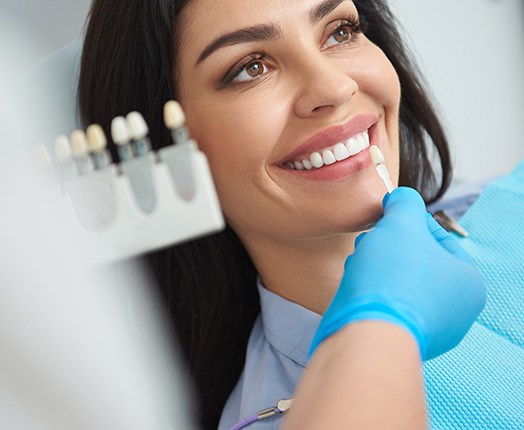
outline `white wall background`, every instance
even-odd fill
[[[444,117],[444,121],[451,140],[453,156],[456,163],[456,176],[458,180],[472,180],[506,173],[513,168],[520,159],[524,158],[524,0],[390,0],[390,4],[405,29],[404,34],[409,41],[429,82],[434,97]],[[29,62],[44,57],[80,34],[89,5],[90,0],[0,0],[0,13],[8,12],[41,36],[39,54],[25,60]]]
[[[43,58],[64,45],[71,40],[81,34],[84,23],[91,1],[87,0],[0,0],[0,15],[9,17],[10,23],[14,26],[20,26],[27,27],[28,32],[38,35],[38,46],[24,62],[21,67],[25,64],[29,66]],[[0,28],[0,35],[7,29]]]
[[[391,7],[401,22],[416,54],[445,120],[452,146],[457,179],[469,180],[502,174],[512,169],[524,155],[524,0],[390,0]]]

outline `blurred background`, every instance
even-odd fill
[[[524,155],[524,0],[443,0],[439,1],[421,0],[390,0],[391,7],[405,29],[403,33],[413,50],[433,93],[433,97],[442,113],[449,136],[456,168],[456,181],[468,181],[499,175],[511,170]]]
[[[182,371],[171,366],[178,356],[166,344],[171,335],[163,333],[163,321],[150,318],[157,313],[155,299],[145,294],[149,280],[131,268],[122,268],[117,283],[112,273],[78,275],[77,264],[83,259],[68,250],[81,248],[70,237],[61,237],[49,204],[50,197],[31,187],[31,173],[23,169],[31,163],[12,163],[13,156],[25,161],[24,144],[28,142],[52,145],[52,141],[36,142],[47,123],[72,107],[60,103],[69,93],[53,87],[43,88],[48,116],[31,114],[30,106],[20,101],[19,78],[81,35],[91,0],[0,0],[0,127],[3,132],[3,152],[0,158],[0,199],[3,203],[0,220],[0,260],[5,262],[0,279],[0,413],[4,427],[43,430],[109,428],[117,430],[191,428],[187,421],[191,405]],[[390,0],[391,7],[402,24],[402,33],[411,47],[427,80],[450,137],[457,182],[481,180],[509,172],[524,155],[524,1],[520,0]],[[34,96],[40,89],[26,86],[25,90]],[[49,375],[35,383],[35,376]],[[34,416],[26,414],[27,410],[34,410]]]
[[[449,134],[456,168],[456,182],[462,182],[499,175],[510,171],[524,155],[524,37],[524,2],[520,0],[442,0],[438,2],[427,0],[390,0],[390,5],[403,26],[403,34],[411,46],[426,77]],[[0,0],[0,13],[5,16],[9,15],[8,25],[26,28],[38,36],[39,48],[20,62],[20,69],[42,59],[81,34],[90,0]]]

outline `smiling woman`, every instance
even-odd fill
[[[311,0],[266,1],[246,0],[196,0],[182,1],[94,0],[84,43],[79,90],[80,109],[85,124],[96,122],[108,129],[112,118],[135,109],[143,113],[151,127],[152,142],[159,148],[171,142],[161,120],[163,102],[175,97],[182,103],[191,133],[208,157],[228,227],[223,233],[150,255],[149,259],[169,307],[201,399],[204,428],[216,428],[220,414],[245,365],[245,372],[228,403],[221,429],[241,413],[239,404],[251,406],[256,383],[258,409],[276,401],[270,384],[276,374],[285,379],[290,396],[302,372],[278,362],[278,354],[260,362],[272,347],[258,343],[267,317],[282,307],[280,300],[316,315],[300,319],[303,347],[308,348],[320,319],[341,283],[346,257],[353,252],[355,238],[381,218],[384,190],[369,156],[369,145],[379,146],[395,182],[415,188],[430,202],[442,195],[450,182],[451,170],[446,138],[407,53],[385,1]],[[258,382],[246,379],[253,368],[265,367]],[[264,312],[249,335],[260,309],[260,295]],[[433,166],[428,154],[436,152],[439,166]],[[278,320],[272,330],[280,331]]]

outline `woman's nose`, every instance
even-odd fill
[[[351,99],[358,90],[358,84],[351,76],[349,72],[334,64],[333,61],[322,56],[309,59],[301,65],[301,70],[296,81],[300,85],[295,104],[295,113],[300,117],[306,118],[315,116],[343,105],[351,100]]]

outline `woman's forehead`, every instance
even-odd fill
[[[184,32],[189,32],[192,28],[200,26],[207,26],[206,30],[220,32],[226,30],[228,31],[248,25],[275,23],[282,20],[291,19],[309,18],[335,9],[341,5],[354,8],[353,1],[348,0],[242,0],[192,0],[187,3],[180,16]]]
[[[323,16],[338,8],[343,8],[347,10],[356,11],[353,1],[348,0],[215,0],[194,0],[188,2],[179,15],[179,42],[183,45],[187,45],[191,47],[190,51],[201,50],[213,40],[226,34],[244,28],[262,25],[269,25],[286,29],[291,25],[318,21]]]

